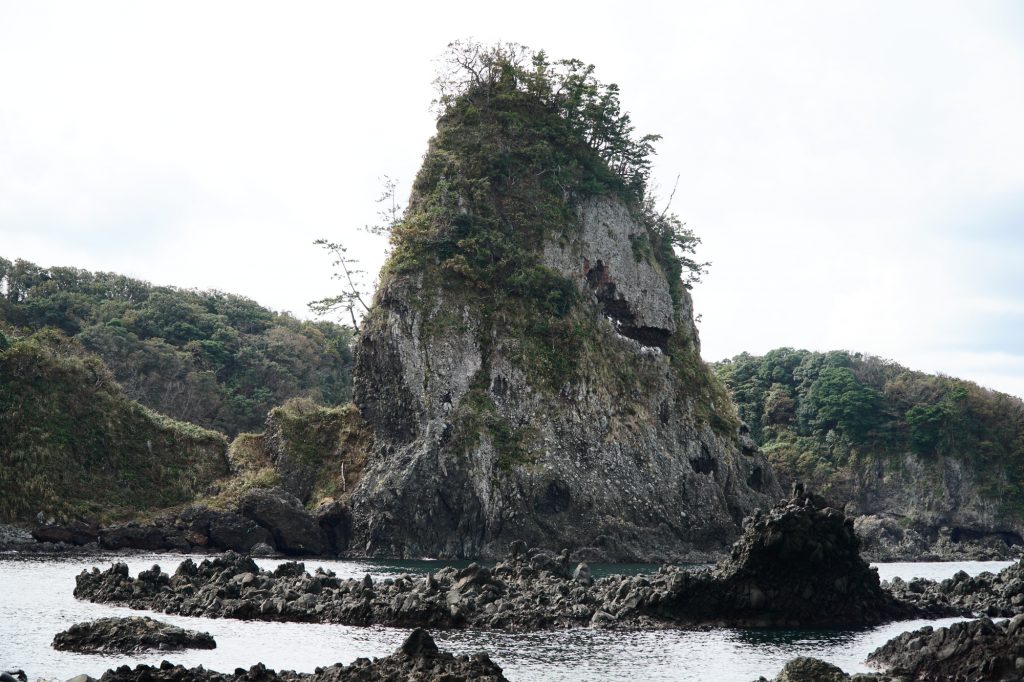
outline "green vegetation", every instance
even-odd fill
[[[636,136],[628,113],[621,111],[618,86],[596,80],[593,67],[576,60],[549,61],[545,54],[514,45],[483,46],[455,42],[447,53],[446,69],[438,79],[439,125],[415,181],[408,210],[390,224],[392,253],[382,276],[382,291],[403,279],[415,279],[422,313],[433,316],[437,301],[430,292],[442,292],[445,308],[468,307],[481,322],[478,333],[481,348],[488,349],[495,338],[508,340],[503,349],[538,387],[554,393],[577,375],[596,323],[580,311],[581,297],[575,284],[539,262],[544,240],[562,238],[578,225],[576,206],[587,197],[612,195],[622,200],[646,229],[647,237],[632,244],[637,257],[651,259],[667,274],[679,317],[682,310],[684,288],[698,277],[705,267],[691,258],[698,239],[673,215],[657,212],[647,186],[656,135]],[[675,346],[686,355],[673,360],[700,367],[691,372],[701,387],[712,381],[692,342]],[[424,324],[424,334],[439,325]]]
[[[714,365],[732,393],[740,415],[777,468],[785,475],[806,481],[828,492],[841,492],[855,483],[870,466],[899,467],[903,454],[914,453],[928,463],[947,457],[962,461],[975,472],[989,497],[1006,502],[1019,513],[1024,513],[1024,403],[1020,399],[953,378],[911,371],[897,364],[870,356],[839,351],[823,353],[781,348],[759,357],[744,354]]]
[[[27,333],[47,328],[58,329],[101,358],[131,398],[159,412],[231,434],[259,428],[269,409],[294,396],[305,396],[330,405],[347,402],[351,392],[350,330],[328,322],[306,322],[269,310],[248,299],[219,292],[201,292],[158,286],[112,273],[93,273],[69,267],[43,268],[22,260],[11,262],[0,257],[0,321]]]
[[[354,404],[328,408],[318,405],[307,399],[297,397],[274,409],[268,415],[264,443],[276,450],[276,462],[287,460],[309,483],[309,495],[299,494],[300,498],[316,503],[325,498],[346,499],[352,492],[361,475],[371,438],[371,432]]]
[[[160,416],[129,399],[101,361],[84,350],[81,344],[51,329],[23,337],[10,333],[0,354],[0,502],[0,521],[30,518],[40,511],[62,518],[91,517],[106,520],[186,502],[227,472],[225,453],[227,442],[222,434]]]

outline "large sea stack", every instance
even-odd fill
[[[728,396],[702,360],[685,276],[695,267],[684,250],[693,238],[675,218],[653,209],[646,187],[653,138],[634,138],[628,116],[619,111],[616,86],[602,86],[579,62],[552,64],[511,49],[455,49],[454,70],[442,83],[441,114],[402,221],[393,230],[391,253],[358,341],[354,400],[375,435],[363,477],[353,495],[353,551],[371,555],[473,557],[501,556],[511,540],[620,560],[681,558],[696,550],[723,548],[737,536],[743,518],[757,507],[767,508],[782,494],[769,466],[742,429]]]

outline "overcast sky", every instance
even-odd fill
[[[333,292],[328,257],[311,244],[318,236],[347,242],[372,271],[380,265],[383,245],[357,230],[374,220],[380,175],[396,176],[405,195],[431,135],[434,61],[452,39],[511,40],[596,64],[599,79],[617,84],[640,132],[662,133],[654,174],[665,195],[680,176],[673,208],[704,241],[698,256],[713,263],[710,273],[693,291],[705,360],[785,346],[862,351],[1024,395],[1024,2],[578,2],[256,3],[0,2],[0,256],[121,272],[162,284],[230,291],[305,317],[307,302]]]

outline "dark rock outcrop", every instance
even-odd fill
[[[217,647],[213,637],[207,633],[188,630],[146,617],[110,617],[77,624],[55,636],[52,645],[54,649],[88,653],[131,653],[152,650],[212,649]]]
[[[798,491],[797,496],[745,521],[743,536],[734,544],[729,558],[717,565],[712,574],[682,581],[676,590],[660,603],[657,611],[675,617],[715,623],[763,626],[861,625],[885,622],[910,611],[882,589],[877,573],[859,555],[859,542],[850,519],[819,496]]]
[[[807,657],[799,657],[786,663],[777,676],[770,681],[763,677],[759,678],[758,682],[847,682],[851,677],[846,674],[838,667],[818,659]]]
[[[62,543],[79,546],[97,542],[98,538],[98,525],[94,522],[88,522],[77,520],[64,524],[51,524],[41,525],[31,531],[32,537],[38,542]]]
[[[986,615],[990,617],[1011,617],[1024,613],[1024,560],[1003,569],[997,574],[984,572],[972,577],[963,571],[957,572],[953,577],[940,581],[917,579],[906,581],[896,577],[886,585],[892,593],[903,601],[911,603],[923,610],[935,611],[941,609],[965,615]]]
[[[387,657],[374,659],[359,658],[348,666],[337,664],[327,667],[319,667],[311,674],[288,671],[276,672],[258,664],[248,670],[236,669],[232,674],[223,674],[200,667],[188,669],[165,661],[158,667],[140,665],[133,669],[127,666],[108,671],[100,678],[100,682],[394,682],[507,682],[500,667],[484,653],[456,656],[439,650],[429,634],[421,630],[415,630],[397,652]]]
[[[1024,680],[1024,614],[1008,621],[994,622],[986,618],[958,623],[942,628],[925,627],[915,631],[901,634],[870,654],[867,661],[888,668],[887,673],[893,676],[913,680],[961,680],[974,682]]]
[[[301,563],[284,563],[272,572],[260,570],[252,560],[232,553],[196,564],[186,559],[171,577],[155,567],[132,580],[124,563],[103,571],[85,571],[76,578],[76,598],[193,616],[437,628],[467,627],[518,630],[589,626],[635,628],[682,627],[712,623],[745,626],[796,626],[867,625],[926,612],[896,600],[880,588],[877,573],[859,558],[851,522],[814,495],[802,495],[746,522],[743,538],[734,545],[732,557],[711,571],[692,572],[665,566],[652,575],[591,578],[586,564],[573,564],[567,550],[557,554],[512,543],[510,556],[492,569],[475,564],[460,570],[446,568],[423,577],[401,576],[376,583],[370,578],[341,580],[329,572],[306,573]],[[932,606],[932,613],[955,613],[951,607]]]
[[[1021,538],[1014,530],[986,530],[938,525],[939,521],[910,521],[883,514],[856,516],[855,528],[862,541],[862,555],[872,561],[940,561],[1003,560],[1019,558],[1024,551]]]
[[[247,492],[239,501],[239,512],[271,531],[276,547],[286,555],[320,554],[325,549],[320,527],[315,519],[307,512],[298,498],[279,488],[264,489],[256,488]]]

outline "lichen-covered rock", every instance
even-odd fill
[[[259,663],[247,670],[238,668],[231,674],[223,674],[200,667],[188,669],[165,661],[158,667],[140,665],[133,669],[126,665],[106,672],[99,682],[390,682],[400,680],[404,682],[507,682],[500,667],[484,653],[456,656],[439,650],[430,635],[422,630],[415,630],[395,653],[387,657],[374,659],[360,658],[349,665],[336,664],[328,667],[318,667],[314,673],[276,672]]]
[[[207,633],[188,630],[149,618],[137,617],[112,617],[76,624],[55,636],[52,645],[54,649],[88,653],[131,653],[152,650],[168,651],[190,649],[216,649],[214,638]]]

